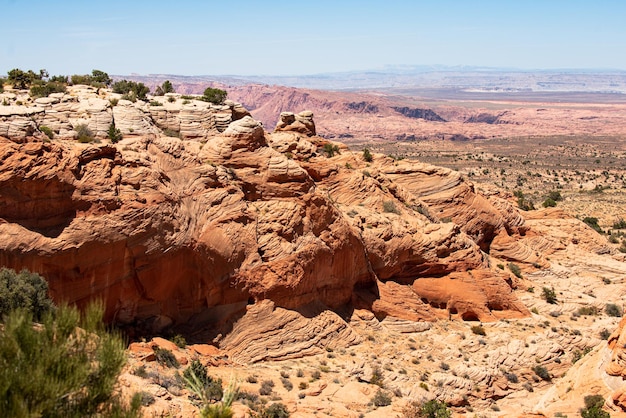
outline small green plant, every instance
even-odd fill
[[[552,304],[557,304],[557,300],[556,293],[554,289],[554,288],[543,287],[542,290],[542,294],[541,296],[547,303]]]
[[[279,402],[280,403],[274,403],[265,408],[261,411],[260,418],[287,418],[291,415],[285,405]]]
[[[215,88],[209,87],[203,91],[203,96],[198,99],[218,105],[223,104],[227,96],[227,92],[223,90]]]
[[[372,374],[370,379],[370,383],[378,386],[381,388],[385,387],[384,386],[382,373],[379,367],[378,366],[374,366],[372,370]]]
[[[362,156],[364,161],[368,162],[372,162],[373,158],[373,157],[369,149],[368,148],[364,148],[363,150],[363,154]]]
[[[392,400],[391,401],[391,396],[386,392],[379,388],[376,393],[372,399],[372,403],[377,407],[382,407],[390,405]]]
[[[182,349],[184,349],[185,348],[187,344],[186,340],[182,335],[178,334],[175,334],[171,339],[172,342],[178,347]]]
[[[509,270],[517,277],[519,278],[523,278],[520,267],[516,264],[512,262],[511,261],[508,265]]]
[[[546,381],[550,381],[551,377],[547,369],[544,367],[540,365],[535,365],[532,369],[535,374],[541,379]]]
[[[586,418],[610,418],[610,414],[608,412],[601,410],[605,402],[604,398],[600,395],[588,395],[584,397],[585,408],[580,410],[581,417]]]
[[[613,229],[626,229],[626,220],[622,219],[624,218],[618,218],[613,224]]]
[[[77,134],[77,138],[78,142],[83,143],[89,143],[94,141],[94,135],[93,133],[86,124],[79,124],[74,127],[74,129]]]
[[[583,316],[593,316],[598,315],[598,308],[594,306],[583,306],[578,309],[577,314]]]
[[[54,137],[54,132],[48,127],[43,125],[39,127],[39,130],[43,133],[49,138],[47,139],[53,139]]]
[[[476,335],[486,336],[486,332],[483,326],[479,325],[473,325],[471,328],[472,334],[473,332]]]
[[[335,154],[339,154],[339,147],[330,143],[326,143],[323,147],[323,151],[325,152],[327,157],[330,158],[334,157]]]
[[[398,215],[401,213],[400,212],[393,201],[384,201],[383,204],[383,211],[386,213],[393,213]]]
[[[423,403],[413,402],[407,405],[402,411],[403,415],[402,416],[406,418],[451,418],[452,413],[446,404],[436,399],[434,399]]]
[[[151,100],[149,103],[149,105],[155,107],[161,106],[164,105],[160,102],[155,100]]]
[[[222,379],[215,379],[207,373],[207,369],[199,360],[195,359],[188,368],[183,371],[183,379],[188,387],[194,387],[193,391],[199,396],[201,400],[207,400],[208,403],[221,399],[224,395],[222,385]]]
[[[608,340],[611,334],[611,332],[606,329],[602,329],[599,334],[600,338],[603,340]]]
[[[505,376],[509,382],[514,383],[518,383],[518,377],[515,373],[509,372],[508,373],[504,373]]]
[[[611,303],[609,303],[605,305],[605,312],[608,316],[615,317],[621,317],[623,314],[622,310],[618,305]]]
[[[584,219],[583,217],[583,222],[599,233],[604,233],[604,232],[598,223],[598,218],[592,217],[585,217]]]
[[[542,206],[545,208],[552,207],[556,207],[557,204],[556,201],[550,198],[548,198],[543,201]]]
[[[142,83],[141,82],[137,82],[125,80],[120,81],[116,82],[112,85],[112,89],[114,93],[122,94],[129,97],[133,97],[135,100],[130,101],[142,100],[146,100],[146,95],[150,92],[149,88]]]
[[[109,102],[112,108],[113,107],[114,107],[118,105],[119,101],[119,99],[117,98],[111,98],[110,97]]]
[[[164,131],[163,129],[163,134],[170,137],[174,137],[179,138],[180,136],[180,132],[172,129],[165,129]]]
[[[167,367],[174,368],[178,368],[180,365],[178,361],[174,355],[170,350],[156,346],[154,349],[155,358],[157,362]]]
[[[161,86],[157,86],[154,96],[163,96],[168,93],[174,93],[175,91],[172,84],[169,80],[164,81]]]
[[[116,143],[120,141],[123,137],[123,136],[120,130],[116,128],[114,123],[111,123],[107,131],[107,136],[112,143]]]
[[[537,314],[538,316],[539,312],[538,309],[535,307],[534,306],[531,310],[531,311],[533,314]]]
[[[259,394],[263,396],[267,396],[271,394],[273,390],[274,384],[273,380],[264,380],[261,384],[261,386],[259,390]]]

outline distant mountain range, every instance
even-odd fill
[[[375,70],[288,76],[263,76],[212,75],[188,76],[155,74],[142,77],[153,79],[175,79],[185,84],[216,82],[231,86],[238,86],[252,83],[302,88],[329,90],[355,90],[424,88],[465,90],[479,92],[577,92],[626,94],[626,71],[620,70],[565,69],[561,70],[526,70],[474,67],[416,66],[397,66]],[[130,76],[118,76],[118,78],[138,76],[134,74]]]

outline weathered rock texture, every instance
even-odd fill
[[[202,338],[212,340],[239,360],[248,361],[294,357],[295,353],[313,353],[359,341],[346,322],[354,308],[370,310],[384,324],[410,330],[409,321],[432,321],[442,317],[486,321],[529,315],[526,307],[514,296],[512,277],[490,265],[488,252],[496,252],[499,257],[529,263],[538,261],[533,250],[523,251],[511,243],[530,231],[517,211],[503,200],[483,197],[456,172],[415,162],[399,162],[376,154],[370,163],[338,144],[339,153],[330,159],[321,151],[326,141],[316,136],[311,113],[297,115],[279,132],[269,134],[237,104],[196,109],[199,120],[189,116],[189,124],[183,125],[184,106],[177,114],[165,105],[148,108],[120,101],[112,110],[90,91],[71,105],[100,111],[83,113],[97,132],[105,124],[93,119],[93,114],[112,115],[124,132],[140,132],[144,135],[130,135],[117,144],[80,144],[66,140],[45,142],[26,134],[0,138],[0,262],[4,266],[32,269],[48,278],[54,298],[82,304],[96,298],[104,299],[109,320],[155,332],[171,326],[203,331]],[[202,143],[160,135],[160,129],[177,129],[187,137],[206,138]],[[222,130],[219,111],[231,122]]]

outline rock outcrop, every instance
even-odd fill
[[[401,330],[428,329],[427,323],[442,318],[489,321],[530,314],[513,292],[514,282],[508,274],[491,266],[489,251],[522,262],[537,262],[536,257],[508,249],[502,242],[515,241],[530,230],[517,211],[503,201],[482,196],[455,171],[376,155],[371,163],[337,143],[338,154],[331,157],[321,152],[326,141],[316,136],[311,112],[286,115],[280,129],[270,135],[236,103],[222,105],[196,104],[193,112],[181,104],[178,112],[167,98],[161,106],[120,102],[111,109],[109,101],[88,89],[73,102],[62,95],[38,106],[69,104],[67,127],[80,114],[98,134],[111,117],[127,136],[117,144],[83,144],[57,139],[45,142],[23,130],[0,138],[0,231],[5,238],[0,245],[0,264],[15,268],[28,268],[46,276],[55,299],[81,304],[98,297],[105,301],[108,318],[122,325],[155,332],[170,327],[202,332],[204,341],[212,341],[241,361],[286,358],[358,342],[348,323],[352,309],[369,310],[383,323]],[[35,117],[49,118],[53,111],[36,107]],[[160,131],[178,129],[182,138],[168,137]],[[425,327],[410,327],[410,322],[424,321]]]

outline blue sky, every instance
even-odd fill
[[[358,1],[348,0],[278,1],[266,0],[174,1],[104,1],[0,0],[0,74],[16,67],[35,70],[46,68],[52,74],[88,73],[95,68],[114,74],[247,75],[292,75],[382,68],[388,65],[457,65],[538,69],[574,68],[626,70],[626,1],[530,0],[414,0]]]

